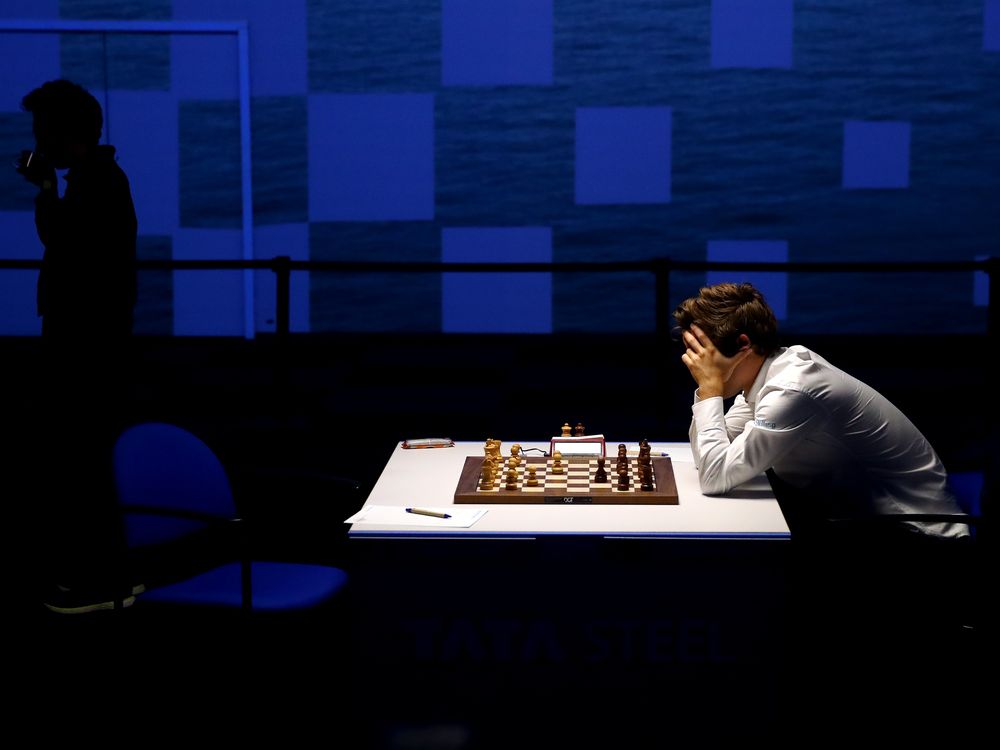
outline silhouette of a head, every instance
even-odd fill
[[[69,166],[75,156],[96,146],[99,142],[103,126],[103,116],[100,104],[86,89],[68,80],[60,79],[47,82],[29,93],[22,99],[22,108],[33,114],[33,129],[38,150],[46,156],[55,166],[60,168]]]

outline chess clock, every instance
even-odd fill
[[[551,438],[550,447],[550,456],[558,450],[564,457],[575,456],[598,457],[606,457],[605,440],[604,435],[583,435],[579,436],[559,436]]]

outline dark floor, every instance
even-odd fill
[[[527,689],[508,674],[510,700],[460,712],[380,704],[380,675],[370,673],[349,597],[325,612],[261,621],[136,607],[123,613],[67,618],[53,617],[32,602],[17,503],[27,497],[8,463],[4,499],[14,507],[4,532],[8,574],[6,674],[15,694],[7,712],[38,732],[58,735],[67,724],[132,743],[142,736],[221,738],[233,732],[248,740],[279,736],[283,746],[305,744],[319,733],[339,747],[405,748],[714,746],[749,740],[803,747],[830,736],[850,741],[867,731],[859,717],[877,717],[888,736],[908,736],[913,712],[929,735],[944,727],[960,736],[976,714],[965,709],[974,698],[979,644],[967,638],[904,649],[875,646],[861,658],[847,658],[827,641],[799,637],[776,663],[760,667],[769,712],[747,725],[732,720],[741,713],[709,690],[702,697],[699,724],[681,723],[651,694],[609,683],[606,694],[547,698],[540,688]],[[353,556],[342,520],[359,508],[399,439],[415,437],[546,439],[567,420],[617,440],[685,440],[692,386],[674,351],[662,352],[651,338],[620,339],[613,348],[641,354],[580,356],[603,343],[592,337],[316,336],[290,340],[139,339],[135,384],[129,400],[133,420],[165,420],[190,428],[213,447],[228,467],[244,516],[259,521],[261,547],[273,555],[352,566]],[[885,393],[922,428],[952,470],[982,470],[989,456],[987,419],[954,403],[966,394],[987,392],[986,370],[980,362],[931,357],[924,343],[903,338],[827,339],[804,342]],[[9,460],[23,449],[12,427],[31,417],[36,339],[1,339],[0,350],[7,365],[0,379],[8,404],[3,454]],[[268,468],[318,471],[355,478],[361,487],[331,500],[296,492],[277,501],[249,476]],[[958,350],[982,351],[986,340],[952,342]],[[926,717],[930,708],[957,711],[959,719]],[[439,665],[423,665],[430,685]]]

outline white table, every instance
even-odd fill
[[[764,475],[722,496],[709,497],[702,494],[688,443],[652,443],[652,454],[667,453],[671,458],[679,496],[678,505],[599,505],[505,504],[461,505],[465,508],[476,507],[489,508],[488,513],[470,528],[388,526],[354,523],[348,534],[353,538],[530,538],[552,535],[592,535],[608,537],[722,539],[789,539],[789,529]],[[366,502],[366,506],[451,506],[465,457],[484,454],[482,442],[461,442],[450,448],[404,449],[398,444]],[[548,449],[549,442],[521,442],[522,447]],[[636,443],[625,443],[629,451],[638,451]],[[512,443],[506,441],[502,447],[506,456]]]
[[[355,642],[367,665],[354,689],[380,697],[381,705],[403,705],[425,717],[438,712],[474,719],[473,723],[508,722],[514,708],[562,726],[597,706],[611,717],[686,728],[695,736],[720,715],[754,715],[770,709],[763,665],[780,658],[788,528],[764,476],[721,498],[701,494],[688,443],[654,442],[651,452],[671,455],[679,497],[678,505],[498,504],[460,505],[455,508],[488,508],[486,515],[469,528],[356,523],[350,528]],[[395,449],[365,506],[450,507],[466,457],[483,455],[483,443],[471,442],[441,449]],[[548,442],[521,442],[522,448],[549,448]],[[636,706],[657,706],[655,711],[636,710]]]

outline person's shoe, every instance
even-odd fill
[[[131,586],[131,591],[132,595],[138,595],[144,593],[146,590],[146,585],[138,583]],[[57,584],[56,589],[61,593],[67,593],[71,591],[70,587],[65,586],[61,584]]]
[[[87,592],[76,592],[59,585],[55,591],[45,598],[44,606],[51,611],[61,614],[83,614],[97,611],[121,609],[131,606],[135,600],[135,596],[131,594],[121,598],[115,598]]]

